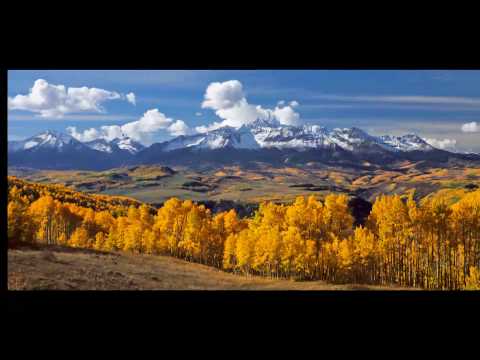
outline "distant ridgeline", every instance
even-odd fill
[[[128,165],[150,164],[179,165],[194,167],[232,165],[251,166],[260,161],[275,166],[303,166],[307,164],[318,163],[342,166],[359,167],[365,162],[384,167],[399,161],[425,161],[434,166],[442,166],[459,164],[480,165],[480,154],[464,154],[451,152],[433,147],[417,135],[409,134],[402,136],[372,136],[357,128],[335,129],[331,130],[315,125],[305,125],[301,127],[278,125],[260,122],[239,129],[224,127],[204,133],[177,137],[171,140],[153,144],[146,147],[129,138],[115,139],[111,141],[100,139],[89,142],[81,142],[69,135],[51,131],[44,132],[22,141],[8,141],[8,158],[9,166],[20,166],[41,169],[66,169],[101,170]]]
[[[397,195],[377,197],[364,226],[356,226],[349,205],[349,197],[344,194],[328,194],[322,203],[311,196],[307,198],[300,196],[291,204],[262,203],[252,217],[240,218],[234,209],[213,213],[206,206],[173,198],[167,201],[158,210],[134,200],[126,198],[83,194],[61,186],[30,183],[9,176],[8,211],[8,246],[16,246],[20,243],[44,243],[108,251],[126,251],[135,253],[162,254],[212,266],[235,273],[309,280],[323,280],[336,283],[394,284],[431,289],[480,289],[480,190],[469,191],[453,205],[441,197],[432,197],[417,204],[412,193],[406,199]]]

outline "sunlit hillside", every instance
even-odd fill
[[[416,287],[427,289],[474,289],[480,285],[480,190],[472,189],[456,193],[455,197],[447,198],[441,193],[419,202],[415,201],[414,192],[405,198],[395,195],[382,195],[377,198],[365,224],[356,226],[349,205],[349,196],[341,193],[328,193],[322,201],[313,196],[308,197],[298,196],[293,202],[281,204],[263,202],[252,217],[240,218],[235,210],[214,213],[203,205],[187,200],[169,199],[158,210],[130,199],[80,193],[64,187],[25,182],[16,178],[9,178],[8,213],[8,241],[11,248],[24,244],[44,244],[111,252],[118,251],[133,254],[166,255],[220,269],[234,274],[265,277],[271,279],[293,279],[307,281],[323,281],[336,284],[342,283]]]

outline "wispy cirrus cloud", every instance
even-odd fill
[[[346,110],[350,109],[355,110],[394,110],[417,111],[427,111],[450,112],[456,112],[460,111],[465,112],[480,112],[480,106],[472,105],[468,106],[462,105],[434,104],[422,104],[400,103],[377,102],[377,103],[346,102],[334,103],[303,103],[301,107],[305,110]]]
[[[70,115],[65,115],[60,118],[49,118],[48,120],[61,122],[62,121],[110,121],[119,122],[129,120],[133,120],[139,117],[134,115],[116,114],[72,114]],[[8,121],[25,121],[38,120],[38,116],[29,114],[16,114],[9,112],[8,115]]]
[[[480,111],[480,97],[435,96],[419,95],[402,95],[354,94],[320,93],[308,89],[292,87],[273,88],[267,87],[257,87],[249,91],[250,94],[263,97],[288,96],[296,96],[301,100],[303,109],[328,109],[378,109],[401,110],[415,110],[456,111]]]
[[[417,95],[401,95],[397,96],[369,95],[347,95],[325,94],[314,95],[316,99],[337,101],[360,102],[373,102],[390,103],[413,104],[438,104],[463,105],[480,106],[480,98],[464,97],[429,96]]]

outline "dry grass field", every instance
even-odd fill
[[[320,281],[300,281],[268,279],[254,276],[249,277],[231,274],[204,265],[187,262],[167,256],[135,255],[123,253],[111,253],[80,249],[56,247],[12,249],[8,250],[8,290],[15,290],[411,290],[394,287],[386,287],[352,284],[333,285]]]

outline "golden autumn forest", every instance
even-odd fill
[[[46,185],[28,182],[9,176],[8,211],[8,246],[14,246],[18,243],[42,243],[100,250],[167,255],[216,267],[233,273],[252,274],[277,278],[291,278],[305,280],[323,280],[334,283],[395,284],[426,289],[480,289],[480,190],[470,192],[452,205],[439,197],[417,203],[411,194],[407,197],[383,195],[377,197],[366,223],[355,227],[346,195],[328,194],[322,202],[313,197],[299,197],[290,205],[267,202],[261,204],[253,217],[241,219],[234,210],[214,214],[203,205],[174,198],[167,201],[158,210],[130,198],[99,195],[87,195],[60,185]]]

